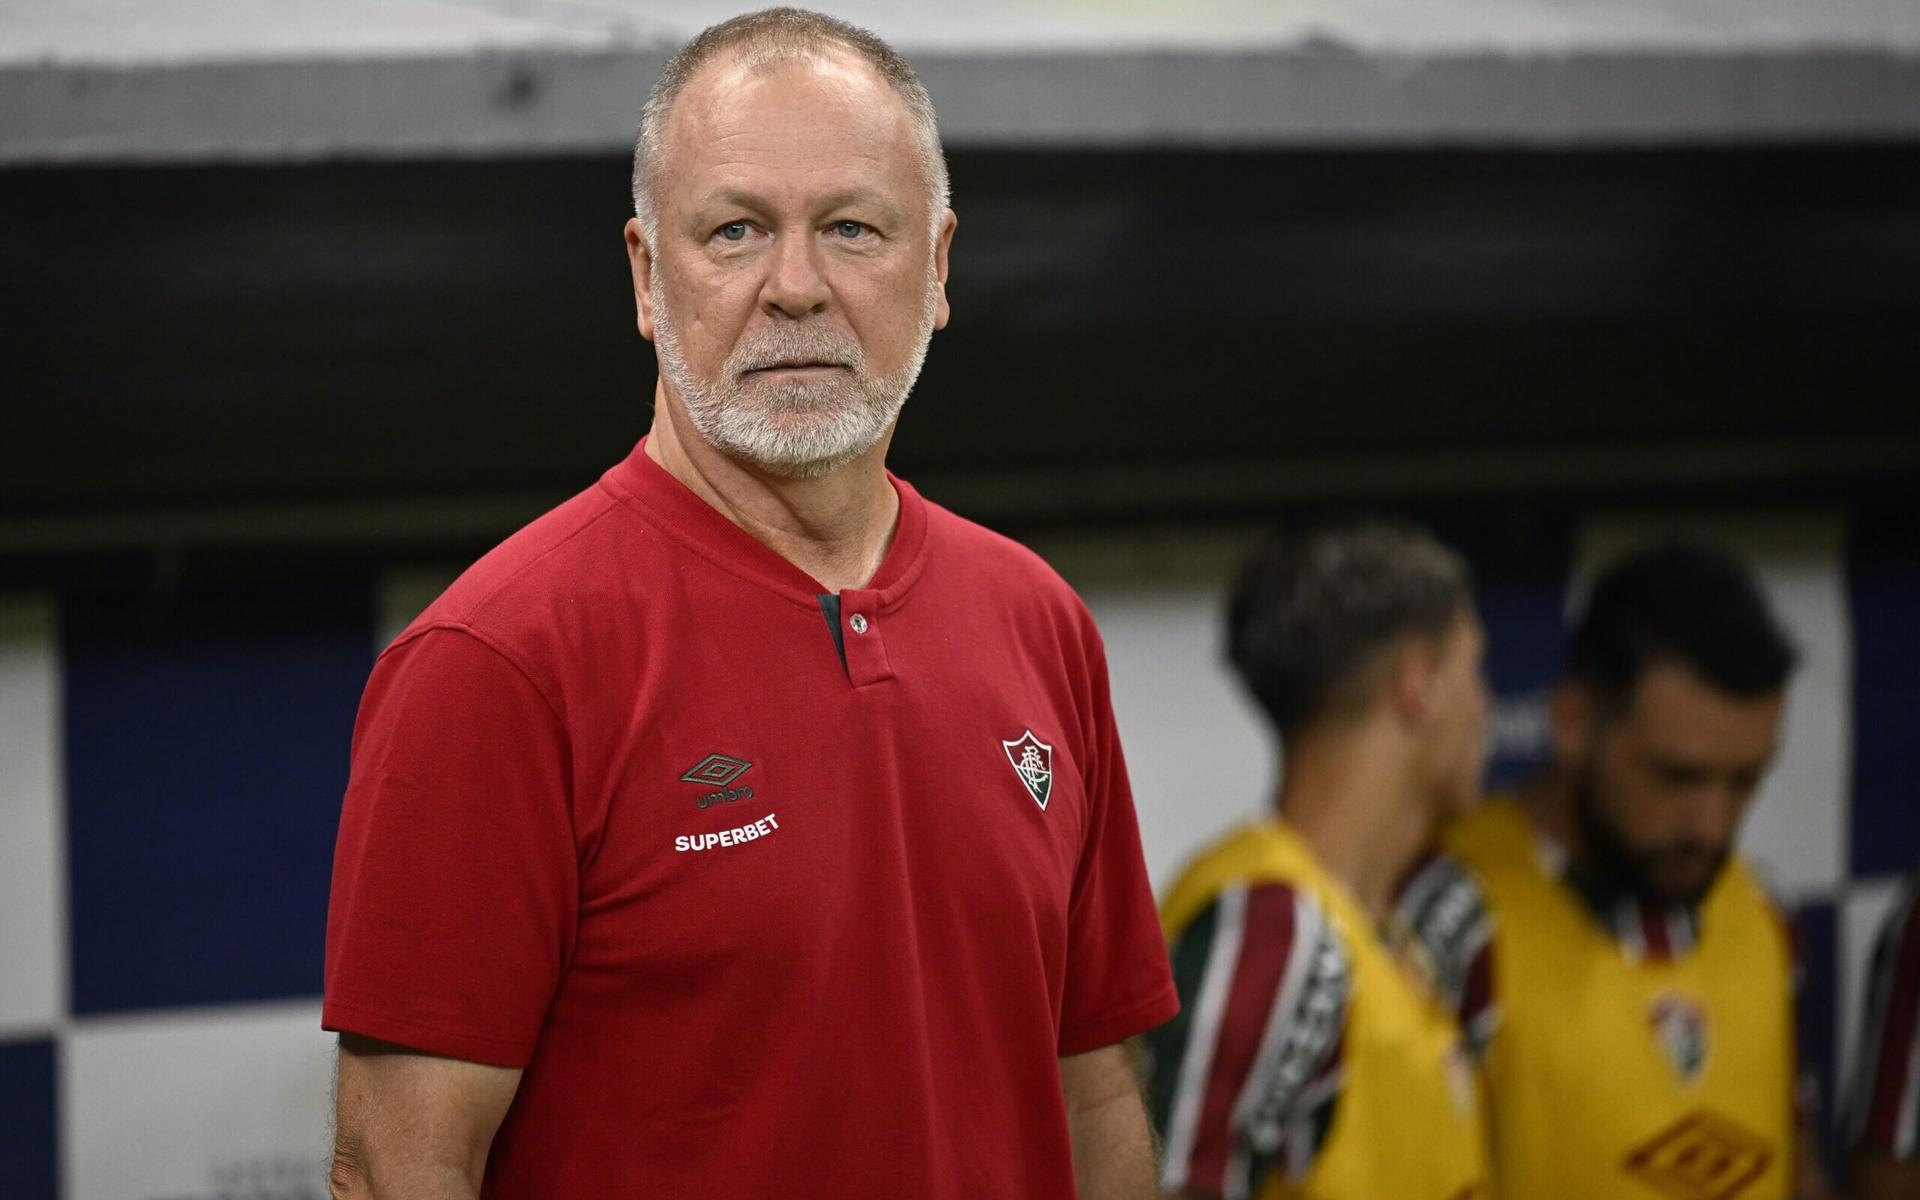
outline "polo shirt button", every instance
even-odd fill
[[[870,625],[864,614],[854,613],[848,621],[855,634],[864,634]]]

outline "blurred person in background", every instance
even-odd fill
[[[1247,563],[1233,589],[1228,614],[1229,660],[1280,736],[1284,757],[1274,816],[1239,830],[1197,857],[1167,894],[1162,912],[1182,1001],[1181,1015],[1146,1038],[1152,1112],[1164,1139],[1163,1189],[1182,1197],[1306,1197],[1336,1200],[1458,1200],[1485,1195],[1484,1133],[1467,1050],[1410,931],[1396,918],[1395,889],[1446,818],[1472,803],[1480,790],[1487,697],[1482,671],[1483,640],[1463,559],[1421,531],[1368,522],[1275,542]]]
[[[1910,875],[1876,942],[1865,999],[1860,1043],[1846,1112],[1845,1141],[1848,1150],[1849,1194],[1855,1200],[1913,1200],[1920,1195],[1920,874]]]
[[[1570,635],[1567,677],[1551,696],[1551,765],[1515,799],[1489,802],[1449,829],[1436,870],[1468,870],[1443,914],[1413,916],[1444,978],[1472,982],[1455,990],[1481,1056],[1492,1138],[1495,1192],[1512,1200],[1620,1200],[1625,1197],[1690,1196],[1759,1200],[1822,1194],[1812,1140],[1803,1132],[1795,1047],[1795,953],[1788,921],[1733,847],[1743,816],[1776,751],[1794,651],[1745,564],[1716,545],[1675,539],[1632,552],[1600,574]],[[1487,927],[1492,938],[1458,939],[1446,927]]]
[[[326,959],[324,1025],[340,1032],[334,1194],[357,1197],[797,1197],[938,1200],[1141,1200],[1154,1192],[1150,1130],[1122,1041],[1170,1018],[1176,1006],[1112,716],[1102,642],[1080,600],[1032,553],[925,501],[884,469],[894,424],[947,307],[948,250],[955,227],[931,101],[909,66],[876,37],[820,15],[782,8],[709,28],[670,60],[649,97],[635,154],[635,218],[625,228],[640,326],[660,362],[651,432],[621,465],[481,559],[381,655],[364,696],[336,853]]]

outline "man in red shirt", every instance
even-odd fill
[[[651,433],[624,463],[481,559],[380,656],[362,704],[337,849],[327,944],[325,1025],[341,1032],[334,1194],[357,1197],[885,1197],[889,1200],[1134,1200],[1154,1193],[1148,1126],[1120,1041],[1167,1020],[1177,1007],[1143,865],[1098,634],[1078,598],[1032,554],[927,502],[884,469],[886,448],[933,331],[943,325],[952,215],[931,103],[906,63],[871,35],[814,14],[771,9],[710,28],[670,61],[649,98],[635,155],[636,219],[626,227],[641,333],[655,343],[661,369]]]

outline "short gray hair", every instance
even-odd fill
[[[910,64],[895,50],[872,32],[823,14],[791,7],[776,7],[737,16],[703,30],[670,58],[652,87],[641,115],[633,153],[632,193],[634,208],[649,247],[656,244],[658,212],[652,191],[651,172],[660,155],[669,116],[677,98],[701,68],[724,53],[733,52],[750,68],[757,70],[818,56],[832,46],[851,51],[892,86],[905,106],[918,134],[920,165],[927,184],[931,219],[936,225],[950,202],[949,179],[932,99]]]

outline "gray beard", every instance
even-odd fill
[[[674,317],[657,285],[651,294],[657,355],[662,372],[684,404],[697,434],[714,449],[782,478],[815,479],[834,473],[873,448],[894,424],[924,364],[936,317],[936,282],[930,277],[913,354],[897,370],[877,377],[868,372],[864,350],[857,339],[816,319],[770,326],[736,344],[714,379],[697,378],[686,364]],[[816,380],[748,379],[746,372],[793,359],[837,363],[844,369],[832,377]]]

